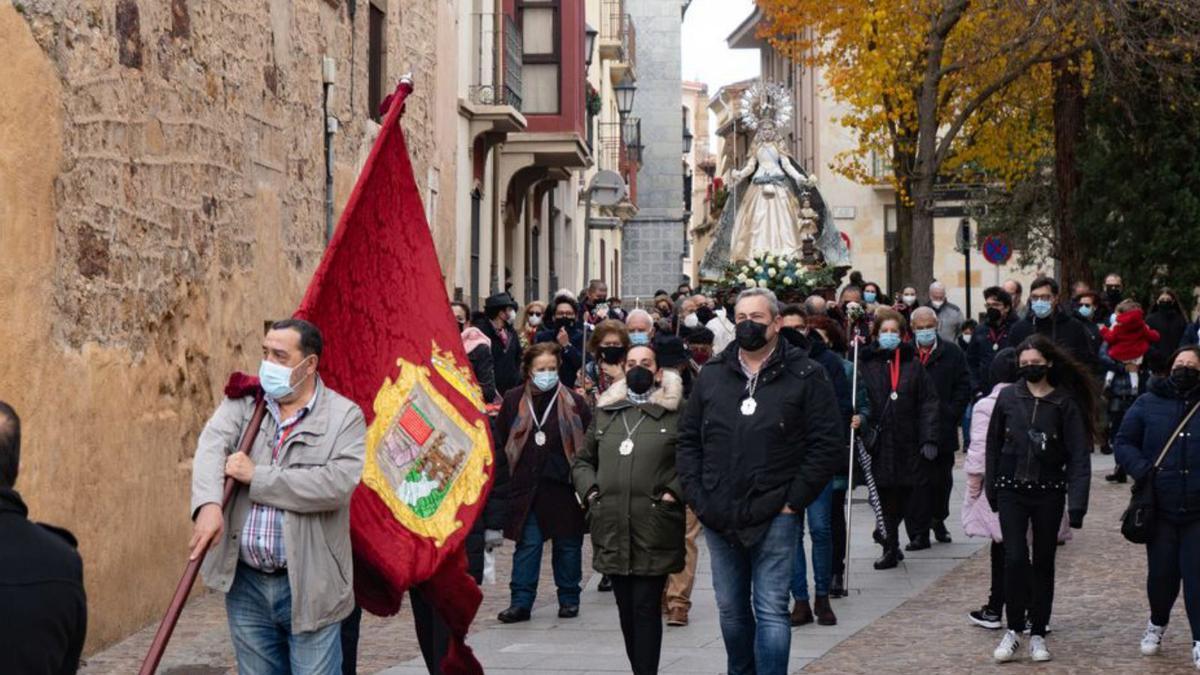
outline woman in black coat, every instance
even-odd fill
[[[558,592],[559,618],[573,618],[578,615],[582,566],[582,544],[585,527],[583,515],[574,491],[571,468],[576,452],[582,449],[591,414],[585,399],[559,382],[562,349],[553,341],[533,345],[523,354],[522,367],[525,383],[507,392],[495,422],[495,446],[503,449],[509,470],[507,518],[504,527],[504,537],[516,542],[511,581],[511,606],[499,615],[500,622],[509,623],[529,620],[537,589],[544,543],[552,540],[552,567]]]
[[[872,333],[875,341],[862,350],[860,376],[864,379],[872,412],[864,426],[863,439],[871,458],[871,471],[878,487],[886,532],[882,545],[884,555],[873,564],[878,570],[894,568],[903,557],[898,544],[898,526],[907,509],[908,501],[922,462],[937,458],[938,420],[939,402],[933,381],[918,359],[914,347],[902,341],[907,322],[893,309],[880,308],[876,313]]]
[[[999,394],[989,422],[986,446],[985,488],[991,508],[999,514],[1005,557],[1005,609],[1009,629],[993,653],[995,662],[1012,661],[1019,647],[1019,633],[1028,626],[1030,633],[1030,656],[1033,661],[1048,661],[1051,657],[1045,643],[1046,627],[1052,610],[1055,553],[1065,505],[1073,528],[1080,528],[1087,508],[1091,471],[1090,459],[1096,427],[1091,412],[1096,409],[1096,394],[1090,372],[1044,335],[1032,335],[1017,347],[1019,381]]]
[[[1161,334],[1159,342],[1151,344],[1150,349],[1146,356],[1147,363],[1153,373],[1159,375],[1166,375],[1171,367],[1170,357],[1181,344],[1189,322],[1188,318],[1175,292],[1169,288],[1163,288],[1159,293],[1155,304],[1150,310],[1145,320],[1147,325]]]
[[[1148,656],[1159,653],[1170,614],[1182,587],[1190,630],[1193,664],[1200,669],[1200,479],[1190,478],[1191,469],[1200,467],[1200,411],[1188,418],[1193,408],[1200,405],[1200,347],[1186,347],[1177,351],[1170,361],[1170,376],[1151,380],[1149,392],[1136,400],[1126,415],[1115,442],[1116,460],[1137,481],[1153,481],[1155,504],[1153,536],[1147,546],[1147,592],[1150,608],[1150,619],[1140,644],[1141,653]],[[1162,461],[1156,470],[1154,465],[1161,453]]]

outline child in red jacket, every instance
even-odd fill
[[[1151,344],[1159,341],[1160,334],[1146,325],[1142,308],[1135,301],[1127,300],[1118,305],[1116,321],[1112,327],[1101,327],[1101,333],[1108,347],[1108,356],[1112,362],[1105,377],[1103,394],[1106,401],[1108,423],[1107,436],[1104,448],[1106,454],[1112,453],[1113,442],[1126,413],[1139,395],[1145,392],[1150,373],[1144,362],[1144,356],[1149,351]],[[1114,472],[1104,477],[1111,482],[1126,483],[1127,477],[1123,469],[1117,467]]]

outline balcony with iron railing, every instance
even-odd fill
[[[469,86],[468,97],[471,103],[484,106],[509,106],[519,112],[522,106],[522,84],[521,80],[523,44],[522,34],[513,18],[507,14],[485,13],[476,13],[471,16],[474,23],[473,33],[476,37],[476,48],[471,55],[472,63],[473,83]]]
[[[625,0],[603,0],[601,8],[601,26],[599,30],[599,48],[601,59],[612,61],[611,78],[614,83],[619,82],[624,75],[636,67],[636,28],[630,15],[625,10]]]
[[[640,137],[640,119],[628,117],[622,122],[602,122],[597,125],[597,138],[595,146],[595,155],[598,169],[612,171],[620,175],[626,184],[630,202],[636,205],[636,192],[637,174],[641,164],[640,159],[641,144]]]

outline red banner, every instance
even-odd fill
[[[399,121],[412,85],[403,81],[393,96],[378,137],[325,254],[296,316],[317,324],[326,340],[320,373],[328,386],[360,404],[368,424],[364,478],[352,497],[351,524],[355,563],[355,589],[359,604],[374,615],[396,614],[404,592],[417,584],[456,636],[442,669],[447,673],[479,673],[483,671],[463,641],[483,596],[466,569],[464,542],[486,499],[493,470],[492,449],[482,397],[472,375],[449,304],[438,260]]]

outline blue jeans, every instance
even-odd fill
[[[705,529],[722,634],[727,653],[728,675],[785,675],[788,671],[791,636],[789,605],[789,592],[799,519],[796,514],[778,514],[760,541],[749,547],[731,543],[714,531]]]
[[[531,610],[537,593],[544,539],[538,526],[536,516],[531,512],[526,520],[521,539],[516,543],[510,585],[512,606]],[[582,574],[582,535],[567,537],[555,537],[552,544],[552,567],[560,606],[578,606],[580,601]]]
[[[232,586],[226,596],[227,616],[239,673],[257,675],[332,675],[342,672],[342,656],[340,636],[341,622],[336,622],[315,631],[304,633],[293,633],[291,629],[291,594],[287,574],[269,575],[239,563]]]
[[[817,597],[828,596],[831,578],[832,554],[832,484],[829,484],[812,504],[806,508],[809,533],[812,540],[812,562],[815,591]],[[808,601],[807,564],[804,546],[804,532],[805,514],[801,514],[798,520],[795,559],[791,589],[793,597],[797,600]]]

